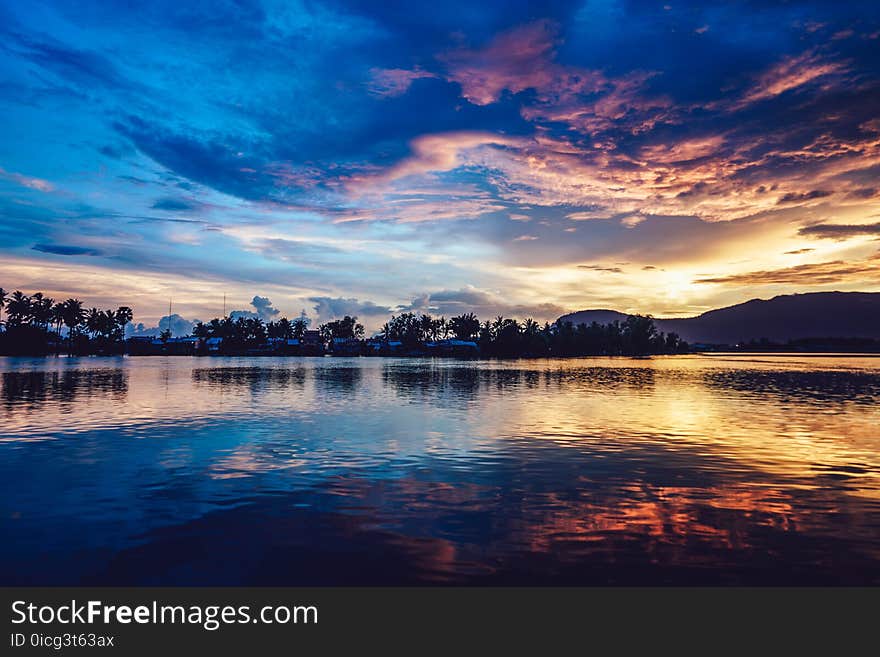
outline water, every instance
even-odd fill
[[[880,584],[880,358],[832,356],[696,355],[645,359],[486,361],[384,359],[100,358],[0,359],[0,482],[0,584],[233,585],[390,584]]]

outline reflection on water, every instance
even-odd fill
[[[61,371],[49,371],[31,370],[2,372],[2,389],[3,399],[8,411],[21,410],[22,406],[38,409],[48,401],[59,403],[71,402],[83,397],[104,396],[115,399],[123,399],[127,390],[127,371],[117,368],[101,368],[97,369],[68,369]]]
[[[0,532],[0,584],[443,584],[880,583],[880,358],[759,355],[484,362],[383,359],[270,359],[174,358],[0,359],[3,404],[0,408]]]
[[[219,390],[241,386],[249,388],[251,393],[255,394],[267,389],[303,388],[306,376],[304,368],[258,367],[225,367],[197,368],[192,370],[192,382],[197,385],[205,385]]]

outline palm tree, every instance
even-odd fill
[[[85,313],[82,301],[72,298],[62,302],[62,320],[64,324],[68,329],[68,353],[72,353],[73,340],[78,327],[82,324],[85,318]]]
[[[55,330],[56,336],[55,344],[56,348],[56,356],[60,353],[61,339],[61,327],[63,323],[63,302],[59,302],[54,304],[51,310],[51,322]]]
[[[55,329],[56,332],[60,335],[61,326],[63,322],[62,314],[63,312],[63,302],[59,302],[54,304],[51,310],[51,323]]]
[[[112,338],[117,329],[117,324],[115,314],[112,310],[106,310],[100,312],[100,327],[99,331],[103,337],[108,339]]]
[[[86,312],[85,317],[85,322],[86,330],[94,337],[99,333],[102,321],[101,315],[101,311],[93,307]]]
[[[120,306],[117,310],[114,316],[115,323],[118,327],[119,335],[123,342],[125,338],[124,334],[126,325],[133,320],[133,312],[131,308],[126,306]]]
[[[2,326],[2,311],[5,306],[7,299],[7,292],[0,286],[0,326]]]
[[[460,340],[470,340],[480,332],[481,325],[479,319],[472,313],[462,314],[451,318],[448,323],[449,330]]]
[[[30,297],[17,290],[14,292],[6,303],[7,315],[7,323],[8,327],[19,326],[30,318],[31,301]]]
[[[499,314],[491,324],[491,334],[493,341],[498,339],[505,325],[505,318]]]
[[[53,319],[54,300],[45,296],[42,293],[38,292],[32,296],[30,312],[30,315],[33,320],[34,324],[48,331],[48,326]]]

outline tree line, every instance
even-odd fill
[[[533,356],[639,355],[678,353],[687,351],[688,345],[675,333],[666,334],[658,330],[651,316],[631,315],[623,322],[580,324],[575,326],[572,322],[540,323],[530,318],[523,321],[499,316],[492,320],[481,321],[473,312],[448,318],[404,313],[393,317],[383,326],[382,334],[386,339],[399,341],[407,347],[416,347],[427,342],[452,338],[476,343],[483,355],[504,357]]]
[[[310,319],[304,315],[292,320],[284,317],[266,322],[257,317],[215,318],[207,322],[198,322],[192,332],[192,336],[204,339],[219,338],[223,340],[224,351],[232,352],[260,347],[270,341],[278,339],[284,340],[295,339],[302,341],[311,323]],[[319,326],[317,330],[322,342],[329,343],[335,339],[358,340],[364,339],[365,327],[357,321],[357,317],[346,316],[342,319],[330,321]],[[166,333],[162,337],[169,338],[171,333]]]
[[[482,355],[493,357],[510,357],[667,354],[686,352],[689,346],[675,334],[659,332],[651,316],[633,315],[622,321],[605,324],[539,323],[533,319],[519,320],[499,316],[492,320],[481,321],[473,312],[448,318],[408,312],[391,317],[373,339],[387,343],[399,343],[405,353],[418,353],[428,343],[451,339],[473,343]],[[71,353],[120,353],[124,350],[124,327],[132,320],[132,309],[124,305],[114,310],[86,309],[80,300],[73,298],[57,302],[39,292],[29,296],[19,291],[8,294],[0,287],[0,323],[6,329],[0,338],[0,353],[48,353],[54,348],[58,353],[62,348]],[[311,322],[304,314],[293,320],[286,318],[265,322],[258,317],[225,317],[197,323],[192,332],[194,338],[222,338],[225,352],[234,352],[257,348],[278,339],[304,339]],[[364,341],[365,329],[356,316],[346,316],[317,326],[321,342],[330,343],[335,340]],[[166,342],[173,336],[167,327],[159,336]]]
[[[472,312],[448,318],[408,312],[391,317],[373,339],[388,342],[399,342],[405,352],[417,352],[428,343],[451,339],[474,343],[483,355],[503,357],[532,356],[637,355],[679,353],[687,351],[687,345],[674,333],[661,333],[650,316],[632,315],[622,322],[582,324],[576,326],[569,322],[540,324],[532,318],[524,321],[499,316],[492,320],[482,321]],[[207,323],[198,323],[192,332],[196,338],[223,338],[225,350],[230,351],[258,347],[273,339],[303,339],[310,322],[304,315],[294,321],[284,318],[265,323],[257,317],[216,318]],[[346,317],[322,324],[317,329],[323,342],[330,343],[335,339],[363,340],[366,332],[356,317]]]
[[[86,308],[81,300],[73,298],[58,302],[39,291],[29,296],[17,290],[9,294],[0,287],[0,325],[5,329],[0,336],[0,353],[17,354],[37,354],[65,350],[70,354],[97,353],[122,353],[125,327],[134,318],[132,309],[123,305],[114,310],[108,309]]]

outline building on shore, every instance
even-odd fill
[[[441,340],[426,342],[424,346],[428,355],[466,357],[472,357],[479,354],[479,347],[476,342],[457,339],[445,339]]]

